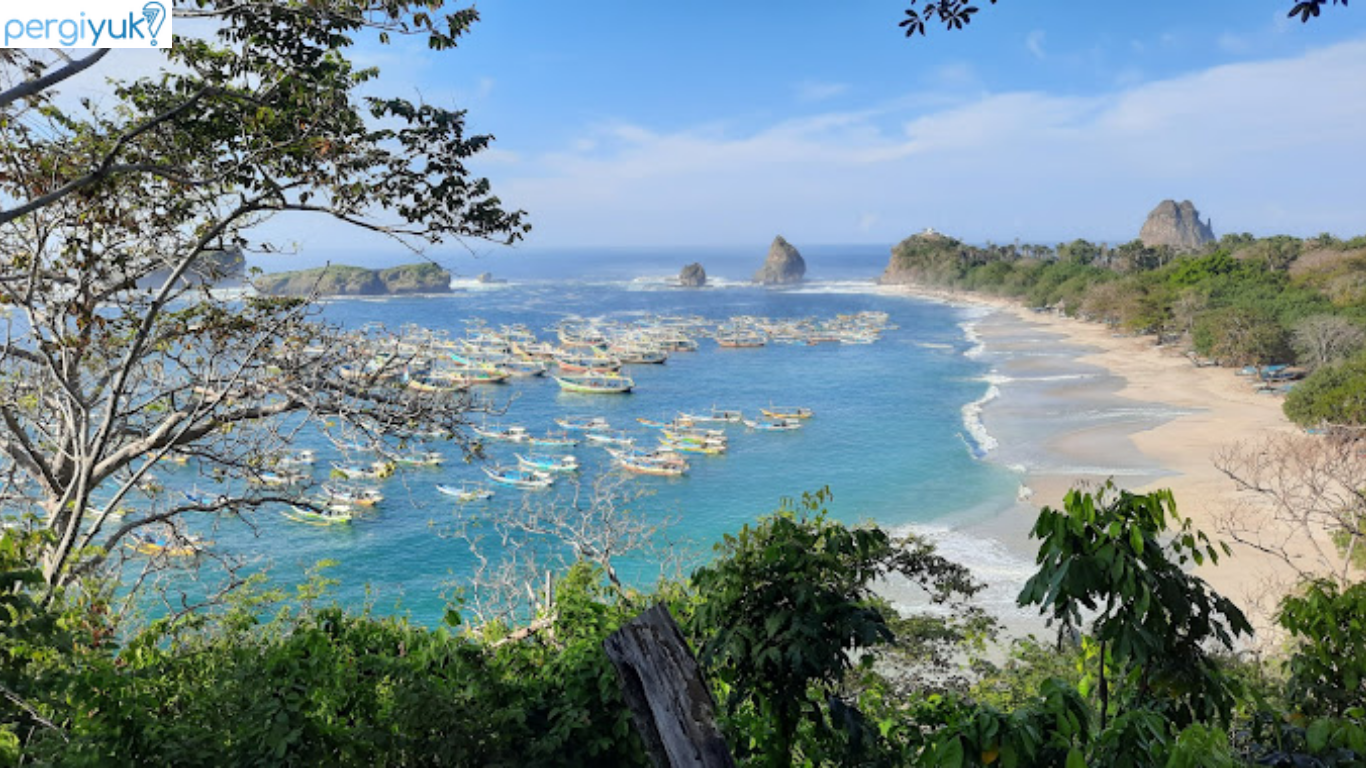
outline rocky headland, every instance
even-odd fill
[[[761,268],[754,276],[753,281],[763,285],[788,285],[802,282],[806,269],[805,262],[796,248],[779,235],[772,242],[766,260]]]
[[[322,296],[368,296],[441,293],[450,293],[451,273],[432,263],[418,263],[377,270],[343,265],[333,265],[305,270],[267,274],[253,279],[252,284],[259,293],[282,296],[303,296],[316,294]]]
[[[879,284],[898,285],[934,282],[934,275],[927,273],[933,270],[933,265],[955,262],[965,247],[961,241],[928,228],[923,232],[910,236],[893,247],[888,265],[878,280]]]
[[[684,287],[705,287],[707,279],[705,270],[700,263],[692,263],[684,266],[679,275],[679,284]]]
[[[1190,200],[1179,203],[1169,199],[1163,201],[1149,214],[1140,231],[1139,238],[1146,247],[1170,247],[1177,251],[1190,251],[1197,250],[1206,243],[1216,239],[1212,229],[1212,220],[1202,223],[1197,210]]]

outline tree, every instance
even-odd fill
[[[1298,362],[1312,371],[1326,365],[1333,364],[1352,356],[1366,344],[1366,333],[1359,325],[1341,316],[1321,314],[1304,318],[1292,327],[1291,346],[1295,350]]]
[[[1360,427],[1366,424],[1366,352],[1360,352],[1348,360],[1319,368],[1304,380],[1298,383],[1287,396],[1283,408],[1288,418],[1304,427],[1334,426],[1343,427]]]
[[[1347,433],[1322,435],[1284,434],[1224,448],[1215,459],[1216,467],[1233,481],[1242,495],[1237,504],[1219,517],[1219,532],[1235,541],[1277,558],[1302,579],[1313,579],[1329,573],[1340,586],[1354,583],[1366,557],[1366,456],[1356,434]]]
[[[972,21],[972,17],[980,10],[975,6],[970,4],[972,0],[934,0],[925,4],[922,11],[916,11],[917,0],[910,0],[911,7],[905,11],[906,18],[898,24],[905,29],[905,34],[908,38],[918,33],[924,37],[926,23],[937,20],[948,30],[961,29]],[[1322,8],[1329,0],[1295,0],[1287,16],[1291,18],[1299,16],[1302,22],[1306,22],[1311,18],[1318,18]],[[1333,5],[1342,4],[1345,8],[1348,4],[1347,0],[1332,0]],[[995,5],[997,0],[989,0],[990,4]]]
[[[1216,562],[1227,547],[1217,546],[1178,514],[1170,490],[1141,495],[1118,490],[1109,481],[1095,494],[1069,490],[1062,510],[1043,507],[1030,536],[1040,541],[1037,573],[1027,581],[1018,599],[1021,605],[1035,605],[1062,630],[1082,627],[1084,609],[1089,614],[1100,703],[1100,730],[1105,732],[1112,705],[1110,686],[1121,677],[1137,682],[1125,707],[1164,705],[1177,727],[1209,719],[1229,720],[1233,705],[1232,691],[1206,646],[1215,644],[1231,650],[1235,636],[1252,632],[1249,622],[1231,601],[1209,590],[1201,579],[1182,570],[1189,563]]]
[[[370,440],[397,431],[414,438],[435,426],[460,439],[469,398],[418,393],[393,384],[391,376],[424,350],[389,339],[357,337],[317,322],[305,299],[229,300],[211,292],[211,254],[239,248],[278,249],[273,243],[251,241],[252,227],[283,213],[308,213],[396,238],[415,249],[455,237],[515,241],[528,229],[522,212],[506,212],[485,179],[471,177],[464,162],[490,144],[491,136],[466,136],[463,112],[361,93],[372,88],[377,70],[356,68],[344,55],[359,35],[424,37],[431,49],[450,49],[478,17],[472,8],[441,14],[436,0],[291,2],[197,0],[177,8],[177,15],[212,20],[206,37],[178,36],[159,75],[114,85],[112,105],[65,108],[56,101],[55,85],[99,61],[103,51],[75,61],[20,54],[6,58],[0,100],[0,244],[0,304],[19,313],[0,346],[0,443],[10,488],[52,534],[42,554],[43,579],[54,587],[100,567],[121,545],[147,526],[179,526],[190,514],[250,510],[284,495],[256,485],[287,436],[311,424]],[[136,498],[158,459],[188,454],[223,481],[211,499]]]
[[[781,510],[717,544],[718,561],[697,570],[691,579],[701,598],[692,623],[706,639],[700,652],[701,662],[732,692],[724,704],[734,712],[749,705],[773,728],[753,740],[729,739],[738,758],[755,742],[765,764],[777,767],[794,764],[798,728],[805,719],[817,733],[826,734],[835,722],[857,720],[857,712],[837,695],[837,685],[849,670],[872,663],[871,649],[894,639],[886,616],[872,603],[871,583],[896,572],[925,588],[937,603],[972,594],[980,588],[964,568],[934,554],[932,545],[913,539],[898,543],[878,528],[849,528],[827,519],[824,508],[830,493],[805,494],[798,508],[786,503]]]
[[[1289,353],[1285,331],[1270,312],[1260,307],[1225,307],[1204,313],[1194,324],[1193,339],[1198,352],[1215,358],[1225,365],[1240,366],[1254,364],[1268,364],[1282,362],[1287,359]]]

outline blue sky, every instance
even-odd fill
[[[478,6],[483,19],[455,52],[430,53],[420,46],[366,47],[361,58],[380,67],[386,90],[468,108],[470,128],[497,136],[496,148],[475,162],[507,204],[529,211],[534,229],[527,246],[763,246],[779,231],[795,243],[891,243],[928,225],[973,242],[1081,238],[1112,242],[1134,239],[1146,213],[1163,198],[1192,199],[1218,232],[1366,234],[1366,9],[1333,7],[1307,26],[1286,18],[1285,0],[1156,0],[1152,2],[1009,0],[984,8],[967,30],[906,41],[897,25],[906,3],[710,0],[684,2],[483,0]],[[296,227],[291,233],[309,250],[357,247],[355,234]]]

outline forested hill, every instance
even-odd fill
[[[1289,393],[1286,409],[1291,418],[1304,425],[1366,423],[1366,325],[1366,236],[1344,241],[1325,234],[1308,240],[1285,236],[1257,238],[1247,234],[1227,235],[1194,253],[1180,254],[1166,247],[1148,247],[1136,240],[1113,248],[1079,240],[1055,246],[1021,244],[974,246],[929,230],[896,244],[882,282],[944,287],[1016,298],[1030,306],[1106,323],[1124,331],[1187,341],[1197,354],[1226,366],[1285,364],[1299,366],[1310,376]]]

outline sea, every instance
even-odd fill
[[[330,561],[331,597],[343,605],[402,615],[433,627],[483,564],[507,551],[492,527],[475,547],[456,532],[534,506],[582,504],[602,477],[611,480],[634,516],[660,528],[657,537],[671,555],[627,553],[615,560],[624,580],[646,588],[662,574],[682,575],[711,556],[717,542],[806,493],[828,488],[830,516],[850,524],[873,522],[897,533],[927,536],[950,558],[963,563],[992,584],[984,608],[1008,613],[1032,563],[991,537],[992,521],[1016,507],[1021,468],[992,458],[1000,443],[982,424],[982,410],[1001,394],[973,327],[987,311],[918,299],[874,282],[887,260],[888,246],[855,245],[804,248],[808,279],[797,288],[762,288],[746,281],[762,260],[763,249],[594,249],[454,257],[439,261],[456,272],[452,294],[325,300],[320,319],[350,328],[414,324],[460,337],[475,320],[493,326],[523,324],[553,340],[552,325],[569,318],[637,319],[653,315],[699,316],[716,321],[739,315],[792,319],[877,311],[896,326],[874,344],[771,345],[752,349],[724,349],[705,339],[697,352],[673,354],[665,364],[629,367],[637,388],[625,396],[581,395],[562,392],[548,376],[479,389],[502,413],[492,420],[545,434],[560,416],[599,416],[651,446],[655,436],[636,419],[669,420],[679,413],[734,408],[756,418],[764,406],[800,406],[815,411],[802,430],[760,433],[729,425],[729,451],[720,456],[690,456],[691,470],[684,478],[620,476],[601,447],[575,447],[582,471],[545,492],[496,487],[494,499],[462,505],[436,491],[437,484],[486,483],[483,465],[516,463],[513,454],[527,446],[487,443],[487,461],[466,462],[454,444],[430,443],[447,458],[441,467],[402,469],[381,484],[386,500],[350,525],[320,527],[298,523],[269,508],[257,511],[250,526],[226,519],[197,524],[218,555],[235,558],[283,586],[299,583],[319,561]],[[306,432],[297,445],[319,451],[316,478],[324,479],[330,462],[354,459]],[[170,466],[158,472],[170,492],[202,482],[198,468]],[[688,290],[674,285],[679,267],[694,260],[704,263],[709,287]],[[896,604],[916,604],[914,589],[887,587]],[[472,276],[488,271],[500,282],[480,283]]]

